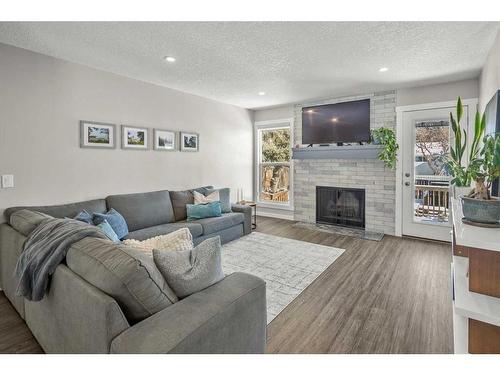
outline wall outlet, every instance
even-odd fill
[[[2,175],[1,178],[1,182],[2,188],[13,188],[14,186],[14,176],[12,175]]]

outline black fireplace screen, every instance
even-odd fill
[[[322,223],[340,225],[344,226],[361,228],[365,227],[365,189],[343,188],[316,186],[316,223]]]

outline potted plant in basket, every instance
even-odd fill
[[[461,197],[464,219],[468,222],[495,226],[500,225],[500,200],[490,196],[491,183],[500,176],[500,133],[484,136],[486,124],[485,115],[477,112],[475,117],[474,132],[468,156],[466,155],[467,135],[466,130],[460,127],[460,121],[463,114],[463,106],[459,96],[457,103],[457,120],[450,112],[450,121],[455,138],[454,147],[450,147],[450,154],[446,162],[449,171],[453,178],[451,182],[454,188],[456,198]],[[470,191],[471,182],[475,181],[475,187]],[[468,160],[466,165],[462,163],[464,159]]]

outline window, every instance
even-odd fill
[[[290,122],[286,122],[280,121],[279,123],[257,124],[257,195],[258,202],[262,204],[284,208],[291,208],[291,150],[292,134]]]

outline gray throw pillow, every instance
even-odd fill
[[[219,197],[221,205],[221,209],[222,213],[230,213],[231,211],[230,193],[230,189],[228,188],[222,188],[220,189],[207,189],[205,195],[207,195],[215,191],[219,191]]]
[[[180,298],[182,298],[202,290],[218,282],[224,278],[221,262],[221,244],[219,236],[205,240],[195,248],[191,250],[174,251],[153,249],[153,256],[156,266],[176,295]]]

